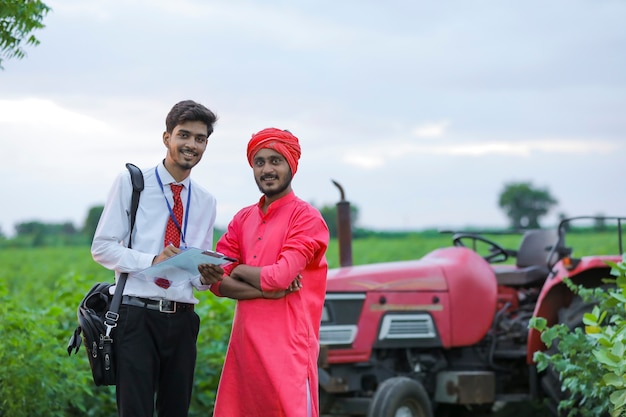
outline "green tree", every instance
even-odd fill
[[[326,205],[319,209],[322,216],[327,224],[331,238],[336,238],[338,235],[338,230],[337,205]],[[353,230],[357,220],[358,216],[358,208],[352,204],[350,207],[350,214],[351,230]]]
[[[38,221],[18,223],[15,227],[17,238],[25,242],[30,242],[29,246],[38,247],[53,245],[78,244],[85,241],[71,222],[59,223],[45,223]]]
[[[95,233],[96,228],[104,208],[101,204],[100,206],[95,206],[90,208],[86,219],[83,228],[82,233],[91,241]]]
[[[39,0],[0,0],[0,69],[3,69],[2,65],[3,59],[15,58],[19,59],[23,58],[26,54],[23,48],[24,45],[31,45],[35,46],[39,44],[39,40],[30,32],[45,27],[42,23],[43,18],[51,10],[46,4]]]
[[[550,193],[547,189],[535,188],[531,182],[507,183],[499,196],[499,207],[503,209],[510,221],[511,226],[515,229],[539,228],[539,218],[547,214],[558,202]]]
[[[19,236],[28,235],[43,234],[46,227],[44,223],[37,221],[33,221],[29,222],[18,223],[15,227],[16,233]]]

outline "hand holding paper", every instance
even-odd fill
[[[183,250],[179,253],[140,272],[135,276],[141,279],[153,282],[160,287],[164,288],[168,288],[173,285],[179,285],[192,279],[200,274],[198,267],[203,264],[219,265],[220,267],[236,261],[236,259],[227,257],[217,252],[191,247]],[[215,280],[216,270],[211,271],[207,270],[209,276]],[[207,284],[211,283],[204,280]]]
[[[211,264],[201,264],[197,267],[201,275],[201,283],[204,285],[211,285],[216,283],[222,280],[224,272],[223,268],[219,265]]]

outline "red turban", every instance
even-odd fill
[[[294,176],[298,167],[298,162],[301,155],[301,150],[298,139],[288,131],[274,128],[267,128],[253,135],[248,144],[247,151],[247,156],[250,166],[253,167],[253,158],[260,149],[267,148],[274,150],[282,155],[286,159],[291,171]]]

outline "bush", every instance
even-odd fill
[[[198,338],[198,353],[194,381],[194,392],[188,417],[206,417],[212,415],[215,401],[215,397],[232,325],[233,312],[235,301],[227,298],[217,298],[211,293],[206,292],[197,295],[200,301],[196,310],[201,319],[201,326]]]
[[[559,405],[559,411],[571,416],[593,417],[610,414],[614,417],[625,415],[626,398],[626,365],[623,360],[626,349],[626,256],[620,264],[609,263],[612,267],[611,274],[617,277],[604,280],[607,286],[591,289],[575,285],[569,280],[564,280],[565,284],[586,303],[594,304],[593,309],[584,315],[583,320],[585,327],[572,329],[562,323],[547,327],[545,318],[533,318],[529,326],[541,332],[541,339],[549,349],[545,352],[536,352],[534,356],[540,372],[552,367],[560,376],[561,390],[568,393]]]
[[[55,267],[55,261],[50,257],[48,263],[32,259],[21,259],[19,263],[25,271],[15,268],[10,272],[0,272],[0,372],[0,416],[23,417],[39,416],[64,417],[108,417],[116,415],[115,387],[96,387],[93,382],[85,348],[81,346],[78,352],[68,357],[67,343],[77,325],[76,309],[85,292],[97,281],[111,280],[112,272],[104,270],[93,273],[81,268],[49,278],[50,271],[37,273],[33,270]],[[207,292],[196,294],[201,301],[196,310],[201,319],[201,328],[198,341],[198,354],[192,401],[189,416],[196,417],[211,415],[232,322],[234,300],[220,299]],[[68,269],[66,260],[64,268]]]
[[[89,386],[90,373],[85,372],[88,367],[86,356],[80,365],[68,362],[60,340],[67,341],[67,335],[57,319],[65,313],[62,307],[55,305],[36,310],[24,307],[15,298],[9,297],[6,287],[3,283],[0,289],[0,337],[3,342],[0,347],[0,415],[16,417],[42,415],[59,417],[93,415],[87,411],[94,399]],[[107,416],[111,415],[110,407]]]
[[[620,264],[609,263],[612,267],[612,274],[617,277],[612,281],[615,285],[615,289],[609,292],[609,297],[601,304],[593,309],[591,313],[585,315],[584,319],[587,334],[595,343],[593,354],[604,372],[601,380],[609,393],[611,416],[621,416],[626,415],[626,363],[624,359],[626,351],[626,255]]]

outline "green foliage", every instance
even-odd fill
[[[100,218],[104,208],[103,204],[99,206],[95,206],[90,208],[82,230],[83,235],[86,236],[89,241],[92,241]]]
[[[85,245],[91,242],[86,236],[79,232],[71,222],[59,223],[45,223],[34,221],[16,224],[15,229],[17,234],[16,238],[8,241],[6,245],[14,247],[32,247]]]
[[[0,416],[22,417],[39,416],[76,417],[80,416],[105,417],[116,415],[115,392],[113,387],[96,387],[93,383],[85,349],[81,347],[77,353],[68,356],[66,348],[70,336],[77,325],[76,309],[85,292],[97,281],[113,281],[113,273],[92,261],[88,247],[73,248],[5,249],[0,251],[0,371]],[[202,323],[198,341],[197,363],[190,417],[206,417],[212,409],[231,326],[234,302],[228,299],[220,299],[208,293],[197,293],[201,302],[197,309]]]
[[[613,281],[616,285],[615,289],[609,291],[607,299],[590,313],[585,315],[584,320],[586,328],[586,333],[595,343],[593,347],[593,354],[604,372],[602,376],[603,385],[610,392],[609,396],[611,415],[615,417],[626,415],[626,363],[624,359],[626,351],[626,256],[624,256],[620,264],[610,263],[612,268],[611,273],[616,277]]]
[[[23,45],[31,45],[35,46],[39,44],[39,40],[31,34],[34,30],[43,28],[42,19],[51,10],[46,4],[39,0],[0,0],[0,69],[2,69],[2,63],[3,59],[15,58],[20,59],[24,57],[25,53],[23,49]]]
[[[510,221],[512,228],[517,229],[529,228],[527,229],[539,228],[539,218],[547,214],[552,207],[557,204],[557,200],[553,197],[547,189],[542,189],[536,188],[529,182],[522,182],[518,183],[510,183],[506,184],[499,198],[499,205],[505,212]]]
[[[586,302],[594,305],[590,312],[583,314],[584,331],[581,327],[573,329],[562,323],[547,328],[546,319],[534,317],[529,326],[540,331],[542,340],[550,349],[545,352],[536,352],[534,358],[537,362],[539,371],[544,371],[551,366],[560,376],[563,390],[570,394],[559,405],[560,410],[567,411],[569,416],[579,415],[585,417],[600,416],[609,413],[614,417],[626,415],[626,363],[623,359],[626,352],[626,256],[620,264],[609,263],[612,268],[611,273],[617,278],[604,280],[608,286],[591,289],[575,285],[570,280],[565,280],[566,285]]]
[[[0,351],[15,353],[22,352],[20,361],[16,356],[11,363],[2,358],[0,367],[6,365],[9,369],[0,371],[0,375],[7,375],[6,379],[0,378],[0,397],[6,400],[0,404],[0,415],[22,417],[38,415],[63,416],[108,416],[115,415],[114,391],[109,387],[97,387],[93,384],[86,354],[83,347],[76,355],[68,356],[66,348],[69,337],[77,325],[76,308],[85,291],[97,280],[111,280],[113,274],[91,261],[88,248],[74,249],[47,248],[36,250],[5,250],[0,253],[0,281],[10,296],[0,301],[3,321],[0,325]],[[27,405],[20,406],[21,398],[28,398]],[[15,320],[16,326],[7,326],[7,320]],[[14,340],[14,346],[7,345],[6,340]]]
[[[608,393],[605,387],[597,383],[601,379],[602,371],[591,352],[591,342],[580,327],[571,331],[566,325],[558,324],[549,328],[545,327],[545,320],[536,318],[531,321],[530,326],[541,331],[541,339],[548,347],[555,343],[556,348],[545,352],[535,352],[534,359],[538,365],[538,371],[545,371],[549,366],[553,367],[560,377],[562,391],[568,391],[564,398],[559,405],[559,410],[566,412],[568,416],[594,417],[601,416],[607,412],[607,403]]]
[[[418,259],[435,249],[450,246],[452,242],[451,234],[444,234],[430,230],[422,232],[381,232],[373,233],[362,238],[354,238],[352,242],[353,264],[357,265],[370,263]],[[599,255],[614,254],[617,243],[615,231],[594,232],[589,230],[575,231],[568,234],[568,245],[575,248],[574,255],[579,256],[594,254]],[[522,234],[511,234],[503,235],[495,234],[485,234],[484,236],[495,241],[505,248],[512,249],[519,248]],[[337,239],[331,239],[326,256],[331,269],[339,266],[339,247]]]
[[[201,319],[201,328],[198,339],[198,353],[194,383],[194,395],[191,402],[189,417],[205,417],[212,414],[218,383],[230,333],[235,301],[225,298],[217,298],[212,294],[206,292],[197,294],[200,301],[196,310]]]
[[[69,333],[66,307],[63,302],[53,303],[49,300],[43,307],[32,308],[20,297],[8,296],[7,286],[3,283],[0,292],[0,314],[3,318],[0,322],[0,393],[0,415],[21,417],[42,415],[51,416],[64,416],[97,415],[88,411],[94,408],[103,416],[111,414],[115,409],[101,402],[89,384],[90,375],[86,356],[81,356],[79,365],[67,359],[64,349]]]
[[[380,262],[419,259],[427,253],[439,247],[445,246],[449,246],[451,241],[450,236],[440,235],[425,237],[419,233],[412,233],[404,236],[374,237],[355,239],[352,242],[353,264],[357,265]],[[331,239],[327,252],[327,258],[330,268],[339,267],[339,247],[337,239]]]

